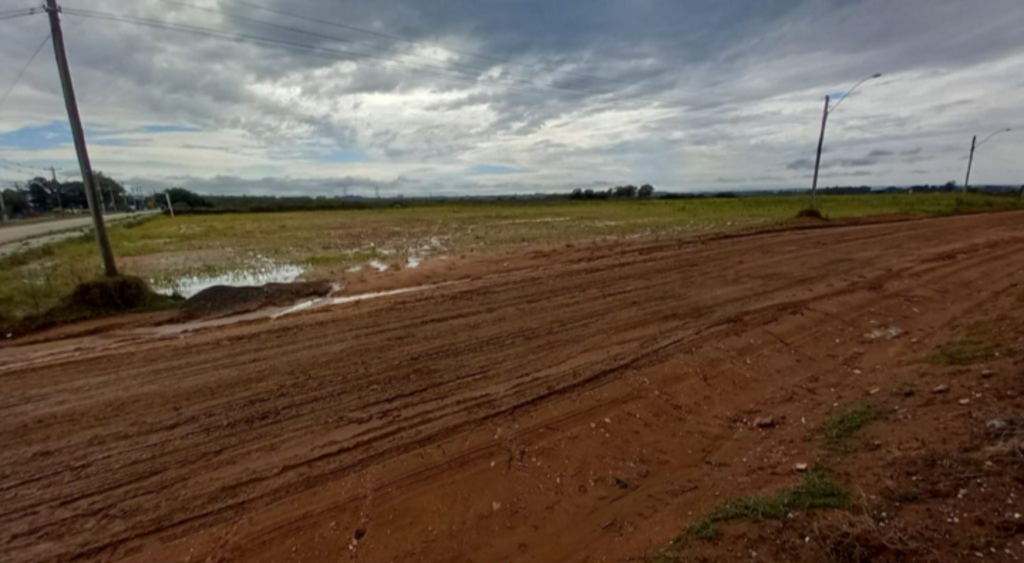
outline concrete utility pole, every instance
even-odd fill
[[[820,134],[817,149],[814,173],[812,184],[810,207],[813,210],[816,206],[816,193],[818,181],[821,158],[830,104],[831,98],[826,94]]]
[[[972,143],[969,157],[969,161],[964,186],[962,194],[967,194],[970,183],[970,178],[972,170],[974,156],[977,148],[979,148],[990,139],[1001,133],[1009,132],[1013,129],[1005,128],[994,132],[982,141],[979,143],[976,135],[972,139]]]
[[[977,136],[975,135],[972,139],[971,149],[970,150],[969,160],[963,191],[964,195],[967,193],[970,182],[971,170],[972,170],[973,160],[977,145]]]
[[[818,145],[811,193],[810,208],[815,210],[816,202],[816,193],[823,145],[828,117],[833,112],[847,99],[851,96],[856,89],[868,80],[880,78],[882,74],[878,73],[864,79],[859,82],[843,95],[842,99],[837,102],[835,106],[830,108],[831,96],[826,96],[821,128]]]
[[[60,20],[60,9],[57,4],[57,0],[46,0],[46,8],[49,18],[53,46],[70,125],[81,171],[84,188],[92,217],[97,241],[99,245],[105,273],[107,277],[116,277],[118,273],[103,218],[102,197],[96,190],[96,182],[94,178],[69,67]]]
[[[164,193],[168,208],[171,218],[174,218],[174,214],[173,205],[169,196],[169,194],[166,190]]]

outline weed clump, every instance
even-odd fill
[[[157,295],[153,293],[145,281],[135,276],[119,276],[91,281],[78,284],[63,305],[67,307],[85,308],[116,311],[122,311],[146,307]]]
[[[801,209],[796,216],[797,219],[805,219],[826,220],[826,217],[817,208],[811,207]]]
[[[858,431],[881,415],[881,410],[876,406],[868,404],[858,404],[848,408],[827,420],[824,425],[824,434],[827,445],[834,449],[844,449],[848,446],[849,442]]]
[[[752,520],[780,520],[786,518],[788,514],[819,509],[834,509],[845,508],[849,503],[849,497],[846,491],[833,481],[824,469],[815,468],[806,474],[802,482],[795,487],[783,490],[771,497],[741,497],[731,500],[692,525],[689,530],[691,535],[699,539],[709,540],[720,536],[719,523],[743,519]]]
[[[27,317],[6,328],[5,332],[19,335],[63,324],[115,315],[122,313],[161,310],[176,307],[182,300],[179,296],[167,297],[153,292],[145,281],[135,276],[118,276],[79,283],[71,293],[56,306],[38,315]]]
[[[965,336],[946,343],[939,347],[927,360],[931,363],[941,365],[969,365],[994,358],[1007,351],[998,341],[995,335],[980,327],[971,327]]]

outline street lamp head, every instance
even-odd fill
[[[877,73],[873,75],[872,78],[875,79],[882,77],[882,73]]]

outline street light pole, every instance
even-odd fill
[[[815,210],[816,204],[816,195],[823,145],[828,117],[833,112],[847,99],[851,96],[856,89],[868,80],[882,77],[882,73],[877,73],[869,77],[863,79],[855,85],[837,102],[835,106],[830,108],[831,96],[826,96],[821,128],[817,152],[811,193],[810,208]]]
[[[979,148],[990,139],[1001,133],[1009,132],[1013,129],[1007,128],[1001,129],[994,132],[979,143],[976,134],[972,139],[972,143],[969,157],[969,161],[964,186],[962,194],[967,194],[969,188],[974,156],[977,148]]]

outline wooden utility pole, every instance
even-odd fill
[[[102,196],[96,192],[96,180],[93,174],[69,67],[60,20],[60,9],[57,4],[57,0],[46,0],[46,8],[49,18],[53,46],[70,125],[81,171],[84,188],[92,217],[97,241],[99,245],[105,274],[109,277],[117,276],[118,272],[104,222],[102,207],[103,203]]]
[[[3,194],[3,190],[4,189],[0,188],[0,224],[7,224],[7,216],[5,204]]]

